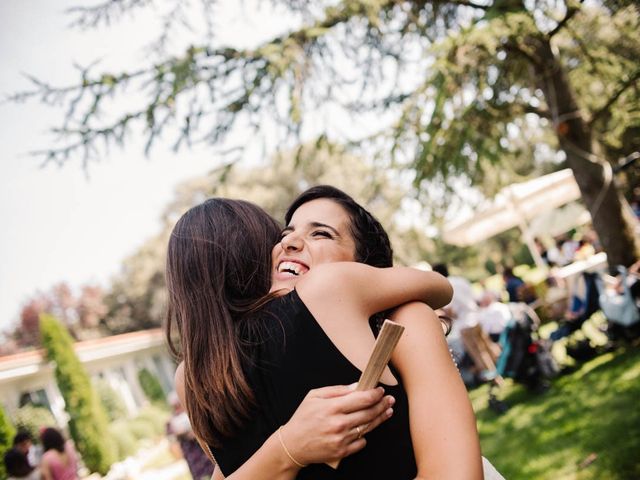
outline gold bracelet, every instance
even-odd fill
[[[307,466],[307,465],[301,463],[296,460],[290,453],[285,445],[281,435],[282,426],[280,426],[277,431],[278,438],[281,445],[283,449],[286,454],[294,464],[301,468],[303,468]]]

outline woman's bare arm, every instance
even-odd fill
[[[292,456],[301,464],[323,463],[343,458],[363,448],[367,441],[359,436],[355,426],[368,425],[363,434],[373,429],[390,417],[394,400],[389,396],[384,397],[381,388],[358,392],[354,391],[354,386],[332,386],[311,390],[302,402],[290,420],[283,427],[281,433],[283,442]],[[240,468],[226,478],[229,480],[288,480],[296,477],[300,469],[286,453],[276,431],[265,442]],[[176,391],[183,405],[187,404],[184,377],[184,367],[181,362],[176,371],[175,378]],[[225,478],[219,467],[216,467],[212,480],[218,480]]]
[[[420,301],[435,309],[443,307],[451,301],[453,290],[447,279],[438,273],[407,267],[378,268],[354,262],[336,262],[316,266],[300,280],[296,287],[305,301],[322,303],[328,298],[346,314],[363,315],[367,318],[374,314],[411,301]]]
[[[452,290],[450,283],[438,273],[428,272],[406,267],[377,268],[353,262],[338,262],[316,266],[295,285],[299,295],[318,323],[335,346],[352,363],[360,370],[364,370],[375,341],[368,320],[373,314],[412,301],[431,302],[433,297],[438,300],[433,304],[439,306],[450,301]],[[388,368],[382,373],[381,382],[392,385],[398,383]]]
[[[482,480],[482,463],[475,417],[464,385],[450,355],[439,319],[431,309],[422,303],[411,303],[398,308],[392,317],[394,321],[403,324],[405,330],[392,356],[391,361],[400,374],[408,395],[411,433],[418,470],[418,478],[432,478],[441,480],[456,479]]]

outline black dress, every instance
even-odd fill
[[[230,475],[246,461],[278,427],[288,421],[309,390],[331,385],[350,384],[358,380],[360,372],[332,343],[294,290],[288,294],[270,301],[259,319],[261,331],[259,335],[246,333],[246,340],[253,344],[253,359],[247,361],[246,374],[256,398],[256,409],[238,437],[224,439],[222,448],[211,448],[224,476]],[[322,479],[376,479],[407,480],[415,478],[417,471],[410,435],[407,396],[402,385],[384,385],[385,393],[395,396],[394,416],[366,435],[367,444],[364,449],[342,460],[337,471],[324,464],[313,464],[302,469],[296,478],[301,480]]]

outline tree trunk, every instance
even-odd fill
[[[622,265],[628,266],[640,257],[640,242],[634,232],[638,222],[624,197],[620,194],[610,169],[610,165],[604,157],[598,143],[594,141],[590,125],[585,121],[575,99],[575,95],[563,66],[554,55],[547,38],[528,39],[535,50],[535,59],[534,68],[551,113],[560,146],[566,155],[568,164],[574,174],[584,202],[591,215],[594,228],[607,255],[609,266]]]

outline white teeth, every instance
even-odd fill
[[[300,275],[301,271],[301,266],[298,264],[294,262],[286,262],[286,261],[279,264],[278,269],[279,272],[286,272],[291,273],[295,275]]]

